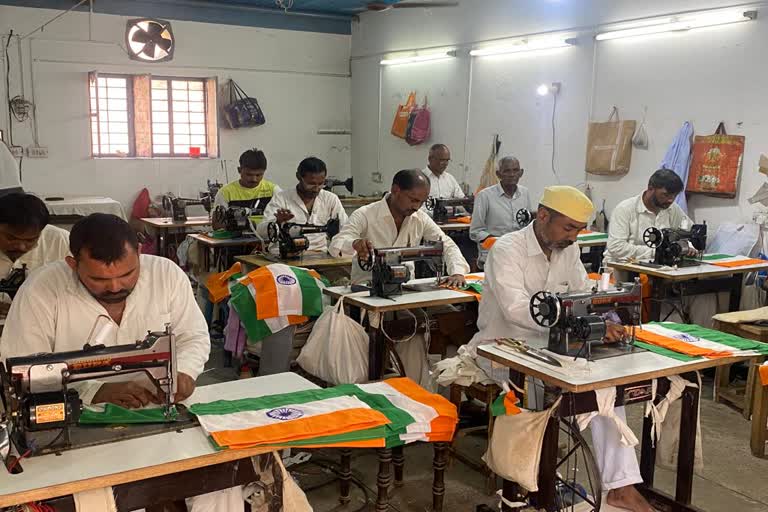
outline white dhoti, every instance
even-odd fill
[[[591,421],[589,426],[592,434],[593,444],[593,454],[601,476],[603,491],[607,491],[635,484],[642,483],[639,465],[634,447],[624,445],[621,440],[622,436],[614,420],[605,416],[596,416]],[[616,407],[614,411],[617,417],[626,422],[625,407]]]

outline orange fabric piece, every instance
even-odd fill
[[[256,446],[269,443],[271,445],[298,440],[337,434],[376,427],[389,424],[389,420],[380,412],[370,409],[356,408],[302,418],[283,423],[256,427],[249,429],[212,432],[211,436],[219,446]],[[338,425],[343,424],[349,427],[340,432]]]
[[[454,219],[453,218],[453,222],[465,224],[470,224],[471,222],[471,217],[469,216],[461,216],[463,217],[458,217]]]
[[[490,250],[497,240],[497,237],[489,237],[480,244],[483,249]]]
[[[520,407],[516,406],[521,402],[514,392],[515,391],[510,391],[505,395],[503,403],[505,408],[506,415],[515,415],[521,413]]]
[[[387,446],[384,438],[377,439],[356,441],[349,441],[338,443],[332,443],[312,445],[290,446],[291,445],[273,446],[277,449],[293,448],[302,449],[312,449],[333,447],[334,448],[383,448]],[[252,445],[240,445],[236,446],[230,446],[229,449],[236,449],[251,448]]]
[[[408,378],[395,378],[384,381],[389,385],[414,400],[432,408],[438,413],[438,417],[431,422],[431,432],[426,435],[431,442],[437,442],[450,441],[453,437],[455,427],[458,422],[458,413],[455,405],[440,395],[430,393]]]
[[[277,286],[273,275],[267,267],[262,267],[249,273],[248,276],[253,287],[253,296],[259,298],[257,305],[257,319],[261,320],[271,318],[275,318],[280,316]]]
[[[762,385],[764,386],[768,386],[768,366],[764,365],[760,365],[762,366],[759,366],[759,373]]]
[[[214,304],[222,301],[230,295],[228,283],[232,276],[242,271],[240,262],[236,262],[229,270],[219,273],[211,275],[206,282],[206,287],[209,293],[209,298]]]
[[[588,277],[590,280],[594,280],[599,281],[600,279],[600,274],[598,273],[588,273]],[[611,284],[615,284],[615,279],[612,273],[609,281]]]
[[[676,352],[692,356],[699,356],[713,359],[726,357],[730,357],[734,354],[729,351],[714,351],[710,349],[699,347],[689,343],[641,329],[635,329],[635,337],[640,340],[645,342],[672,350]],[[631,334],[631,328],[626,327],[628,334]]]
[[[641,295],[642,301],[641,314],[641,318],[644,323],[650,322],[650,311],[646,307],[648,300],[652,294],[652,286],[647,274],[640,274],[639,278],[641,286]]]
[[[593,231],[585,229],[578,232],[580,233],[577,234],[581,235],[592,234],[593,232]]]
[[[715,261],[707,262],[713,265],[728,268],[747,266],[751,265],[764,264],[768,263],[768,261],[760,259],[751,258],[747,259],[734,261],[721,262]]]

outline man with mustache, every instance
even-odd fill
[[[679,176],[669,169],[660,169],[653,173],[649,180],[647,189],[642,194],[625,200],[618,204],[612,213],[609,226],[609,237],[603,261],[636,261],[653,259],[654,249],[646,245],[643,240],[643,233],[652,226],[658,229],[666,228],[687,229],[692,225],[692,221],[675,202],[677,195],[683,191],[684,186]],[[691,247],[691,253],[696,251]]]
[[[31,275],[20,289],[12,304],[0,342],[0,354],[4,359],[38,353],[80,350],[89,339],[91,331],[99,317],[106,317],[113,327],[104,343],[108,346],[128,344],[144,338],[148,330],[161,331],[170,323],[176,336],[178,379],[178,389],[173,401],[182,401],[191,395],[195,388],[195,382],[209,356],[210,342],[206,322],[195,300],[189,280],[182,270],[169,259],[140,254],[136,235],[127,222],[113,215],[96,213],[77,221],[70,234],[70,255],[63,261],[51,263]],[[161,401],[157,390],[145,376],[133,377],[73,384],[85,404],[109,402],[127,408],[135,408]]]
[[[580,259],[580,248],[575,244],[579,231],[585,228],[594,210],[592,203],[582,192],[571,186],[552,186],[546,188],[539,204],[535,220],[525,228],[502,236],[492,247],[485,265],[485,283],[477,323],[479,331],[468,344],[468,353],[476,357],[478,346],[491,343],[497,338],[514,338],[533,343],[547,339],[548,331],[534,322],[529,311],[530,297],[543,290],[555,293],[587,291],[593,286]],[[633,485],[643,482],[634,448],[622,445],[617,427],[609,418],[598,416],[590,422],[595,450],[595,458],[602,477],[603,489],[608,491],[607,502],[613,506],[637,512],[649,512],[653,510]],[[493,380],[506,381],[509,372],[506,368],[492,368],[490,360],[480,357],[475,361]],[[606,341],[616,341],[624,338],[624,328],[608,322]],[[616,415],[625,420],[624,407],[615,409]]]

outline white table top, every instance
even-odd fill
[[[50,201],[46,200],[45,203],[51,215],[75,215],[86,216],[95,213],[107,213],[115,215],[125,220],[127,220],[123,207],[119,202],[111,198],[95,196],[82,196],[78,197],[65,197],[61,200]],[[52,194],[48,197],[54,197]]]
[[[521,354],[509,352],[496,345],[483,345],[478,348],[478,354],[492,360],[497,367],[508,366],[529,375],[539,378],[545,382],[571,392],[581,392],[621,385],[729,364],[750,359],[749,357],[738,357],[714,359],[705,359],[687,362],[647,351],[588,362],[583,357],[574,362],[573,358],[545,352],[563,362],[564,368],[556,367]],[[546,344],[541,342],[527,341],[531,346],[542,347]]]
[[[404,290],[403,294],[392,298],[370,297],[369,291],[353,292],[349,286],[336,286],[324,289],[324,293],[336,298],[345,296],[345,303],[351,304],[367,310],[380,312],[401,310],[476,301],[476,297],[465,292],[443,288],[431,291],[412,291]],[[434,284],[435,278],[413,279],[406,284]],[[468,275],[483,278],[484,273],[475,273]]]
[[[0,467],[0,507],[17,504],[21,496],[17,493],[25,493],[23,502],[65,495],[80,491],[114,485],[177,472],[196,467],[201,467],[246,457],[249,450],[215,451],[200,426],[176,432],[170,432],[97,446],[65,451],[59,456],[53,454],[25,459],[21,462],[23,473],[12,476]],[[311,389],[318,387],[292,372],[275,375],[228,382],[199,387],[185,403],[207,402],[222,399],[235,399]],[[202,457],[211,458],[208,462],[197,461],[192,465],[183,464]],[[221,460],[215,455],[223,455],[227,460]],[[147,467],[152,469],[151,475],[146,474]],[[263,448],[260,452],[271,451]]]
[[[646,274],[650,276],[673,280],[687,280],[699,278],[708,278],[739,274],[768,269],[768,261],[761,264],[747,265],[739,267],[722,267],[704,262],[699,265],[677,268],[668,267],[656,268],[649,267],[633,263],[607,262],[606,265],[621,270]],[[739,258],[748,259],[745,257],[737,257]]]

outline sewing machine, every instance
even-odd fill
[[[121,438],[135,437],[172,429],[182,428],[181,422],[191,423],[189,416],[172,421],[172,400],[177,388],[177,372],[175,338],[169,325],[163,332],[149,332],[144,339],[131,344],[107,347],[98,343],[112,327],[106,322],[98,330],[98,322],[89,338],[94,341],[85,345],[83,350],[67,352],[38,354],[7,359],[5,365],[0,364],[0,378],[3,413],[0,422],[0,454],[6,459],[9,446],[3,447],[3,440],[10,440],[24,457],[35,456],[79,447],[105,443]],[[139,425],[118,429],[99,428],[94,426],[77,426],[83,407],[77,390],[71,384],[96,379],[101,380],[143,372],[158,389],[164,400],[162,407],[169,425]]]
[[[263,208],[254,208],[242,206],[231,206],[218,206],[214,209],[211,215],[212,225],[214,229],[223,229],[234,233],[238,236],[246,235],[250,234],[251,230],[250,217],[263,215]]]
[[[600,292],[597,288],[584,292],[555,294],[545,291],[538,292],[530,299],[529,308],[532,319],[537,325],[549,328],[547,348],[550,352],[594,360],[628,354],[643,350],[634,346],[633,334],[628,343],[624,342],[605,344],[603,340],[607,331],[606,322],[600,315],[614,309],[624,325],[636,326],[640,324],[642,297],[640,281],[629,283],[621,283],[614,287]]]
[[[353,178],[351,177],[345,180],[340,180],[333,177],[328,177],[325,182],[324,189],[331,192],[333,188],[339,186],[344,186],[348,192],[353,193]]]
[[[536,216],[536,212],[524,208],[518,210],[516,214],[515,219],[518,224],[521,229],[526,226],[532,222]]]
[[[280,259],[284,260],[297,257],[303,252],[309,248],[310,243],[306,235],[320,233],[325,233],[330,238],[334,237],[340,231],[340,222],[338,218],[331,219],[324,225],[302,224],[298,223],[286,222],[281,225],[275,222],[270,222],[267,227],[268,231],[268,239],[270,243],[278,243]]]
[[[653,262],[640,262],[639,265],[654,267],[666,266],[673,267],[695,266],[700,264],[700,260],[706,247],[707,231],[707,224],[693,224],[689,230],[668,228],[658,229],[654,227],[648,228],[643,234],[644,243],[655,250]],[[697,259],[685,259],[691,246],[699,253]]]
[[[464,208],[470,215],[473,211],[474,199],[473,195],[465,198],[438,198],[430,197],[425,204],[427,209],[432,212],[433,220],[439,224],[448,222],[452,219],[464,215],[458,208]]]
[[[402,294],[404,284],[413,278],[411,268],[405,263],[423,261],[436,273],[435,285],[429,286],[425,290],[434,289],[441,279],[443,274],[443,241],[437,241],[414,247],[374,249],[373,254],[366,260],[358,259],[358,264],[363,271],[372,271],[372,281],[370,289],[370,295],[386,298]],[[424,291],[423,287],[418,291]]]
[[[199,193],[199,199],[178,197],[171,193],[162,196],[162,207],[173,220],[182,222],[187,220],[186,208],[189,206],[199,205],[203,206],[207,213],[211,213],[213,203],[218,192],[223,184],[213,181],[207,180],[206,190]]]
[[[26,264],[22,264],[22,267],[12,269],[5,279],[0,280],[0,294],[8,294],[12,300],[27,277],[27,268]]]

